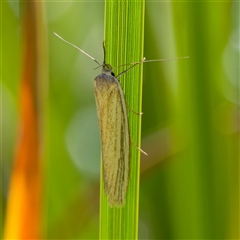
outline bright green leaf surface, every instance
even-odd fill
[[[144,1],[128,1],[124,2],[106,1],[105,12],[105,41],[107,57],[106,62],[111,64],[113,67],[128,63],[140,61],[143,57],[143,39],[144,17]],[[130,169],[130,179],[127,194],[125,206],[121,208],[112,208],[108,205],[103,186],[103,181],[102,179],[100,214],[100,239],[137,239],[138,233],[138,212],[140,156],[139,152],[132,144],[131,148]],[[142,67],[140,64],[119,78],[119,79],[125,94],[126,101],[131,108],[132,109],[137,112],[141,112],[142,76]],[[135,144],[140,144],[141,117],[134,115],[129,109],[128,111],[130,130],[130,135]],[[125,68],[118,69],[118,73],[115,72],[116,75],[126,69],[126,65]]]

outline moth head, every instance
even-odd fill
[[[113,72],[112,71],[112,66],[109,64],[105,64],[105,63],[101,66],[103,66],[102,69],[102,73],[107,75],[114,76],[115,76]]]

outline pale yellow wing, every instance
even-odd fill
[[[99,76],[95,78],[94,84],[95,90],[95,95],[101,139],[103,168],[104,172],[104,181],[105,191],[108,196],[108,201],[111,206],[123,206],[125,201],[126,194],[129,178],[129,163],[130,153],[129,144],[130,144],[128,120],[126,110],[125,98],[120,84],[116,78],[101,73]]]

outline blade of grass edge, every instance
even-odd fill
[[[144,15],[145,5],[145,0],[139,1],[117,2],[107,0],[105,3],[105,35],[106,57],[106,62],[111,64],[114,67],[124,64],[138,61],[143,58]],[[112,208],[108,205],[106,196],[104,192],[103,177],[102,171],[101,170],[100,211],[100,239],[138,239],[138,217],[139,185],[140,163],[140,152],[131,144],[130,171],[130,178],[125,205],[121,208]],[[126,101],[133,110],[137,112],[141,112],[142,102],[142,65],[139,65],[119,78],[119,80],[125,95]],[[135,144],[140,146],[141,128],[141,117],[134,115],[128,111],[130,135]],[[125,69],[119,69],[117,74]]]

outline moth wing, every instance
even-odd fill
[[[100,129],[102,151],[102,155],[104,178],[105,191],[108,196],[108,201],[111,206],[123,206],[124,204],[129,178],[129,165],[130,151],[129,146],[130,144],[128,120],[124,95],[120,84],[117,79],[111,76],[100,74],[94,81],[96,105],[97,105],[98,120]]]

